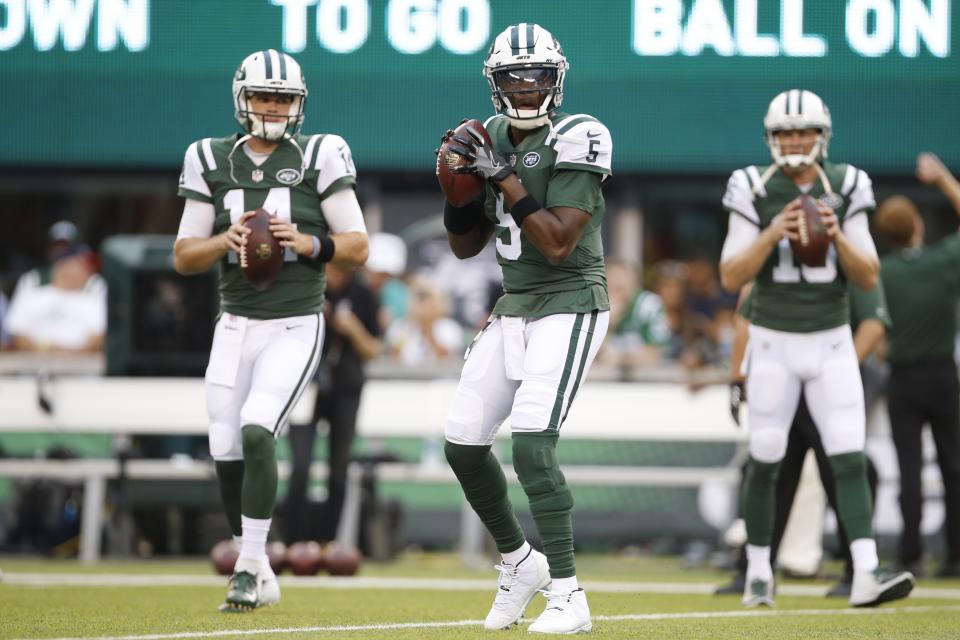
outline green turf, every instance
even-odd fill
[[[334,589],[287,585],[280,605],[243,615],[220,614],[215,609],[225,594],[225,587],[146,586],[30,587],[9,584],[17,574],[46,572],[70,573],[89,572],[74,562],[0,558],[0,564],[9,579],[0,585],[0,638],[32,638],[93,637],[264,629],[291,630],[246,636],[255,638],[316,639],[510,638],[527,637],[523,626],[507,633],[484,633],[478,626],[381,630],[307,631],[302,628],[424,622],[442,622],[482,619],[493,596],[495,573],[460,568],[451,554],[409,554],[396,564],[364,566],[365,576],[489,579],[490,590],[460,591],[413,589]],[[596,620],[594,636],[613,638],[699,638],[850,639],[869,638],[886,639],[957,638],[960,633],[960,600],[917,598],[864,615],[797,615],[802,610],[845,610],[845,602],[816,597],[779,597],[775,616],[644,620]],[[607,593],[589,593],[592,612],[595,616],[743,611],[736,597],[717,598],[711,595]],[[681,571],[677,559],[596,556],[580,558],[580,575],[590,581],[719,582],[726,576],[706,570]],[[100,572],[147,575],[172,574],[210,575],[208,565],[199,561],[106,562],[95,568]],[[544,600],[538,597],[528,612],[534,616],[542,610]],[[891,611],[897,607],[933,607],[921,612]],[[930,582],[924,586],[957,587],[957,582]]]

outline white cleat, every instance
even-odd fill
[[[500,571],[498,591],[491,609],[484,622],[484,627],[491,630],[508,628],[518,623],[526,608],[537,592],[545,588],[551,581],[547,559],[543,554],[531,548],[530,553],[522,560],[515,565],[504,563],[495,567]]]
[[[871,572],[854,572],[849,602],[852,607],[871,607],[890,601],[907,597],[914,587],[915,581],[913,574],[907,571],[893,572],[878,569]]]
[[[260,570],[259,574],[262,579],[260,599],[256,607],[268,606],[276,604],[280,601],[280,589],[278,580],[270,565],[268,560],[265,559],[260,562]]]
[[[764,580],[755,578],[747,581],[744,592],[742,603],[748,608],[753,607],[764,606],[772,608],[775,607],[774,596],[774,584],[773,580]]]
[[[585,593],[582,587],[569,592],[544,592],[548,602],[545,610],[529,628],[528,631],[534,633],[561,634],[570,634],[591,632],[592,623]]]

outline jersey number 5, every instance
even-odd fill
[[[504,211],[504,197],[502,193],[498,193],[496,204],[497,208],[496,210],[498,231],[496,241],[496,247],[498,254],[506,260],[514,261],[519,259],[521,252],[521,232],[512,216]],[[503,234],[500,230],[507,232]]]
[[[281,219],[288,221],[292,220],[291,212],[290,189],[286,187],[276,187],[270,189],[261,207]],[[245,211],[252,210],[245,203],[244,189],[232,189],[225,194],[223,200],[225,207],[229,210],[231,223],[238,221]],[[297,255],[292,247],[286,247],[284,253],[284,262],[297,261]],[[235,265],[238,261],[238,255],[231,250],[228,254],[228,262]]]
[[[778,244],[779,260],[772,273],[774,282],[783,283],[796,283],[802,281],[818,284],[833,282],[837,276],[836,255],[834,247],[830,247],[824,267],[813,267],[797,264],[788,239],[783,237]]]

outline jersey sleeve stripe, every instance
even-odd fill
[[[555,129],[557,135],[562,135],[574,127],[581,123],[591,121],[596,122],[596,119],[588,115],[582,115],[582,114],[573,117],[567,120],[560,126]]]
[[[750,223],[755,226],[760,227],[760,223],[757,218],[745,212],[728,206],[727,208],[729,213],[737,215],[741,217]]]
[[[848,165],[841,188],[841,193],[844,197],[848,197],[855,187],[859,177],[857,169],[851,165]]]
[[[186,198],[206,203],[213,203],[213,198],[209,195],[181,186],[178,189],[177,195]]]
[[[756,166],[750,165],[752,166],[747,167],[745,171],[751,185],[752,190],[760,197],[766,197],[767,194],[759,171]]]
[[[304,152],[304,156],[303,163],[305,167],[310,167],[312,161],[314,150],[322,134],[315,134],[310,139],[308,143]]]
[[[608,168],[596,165],[572,162],[563,162],[555,164],[555,169],[560,170],[579,170],[588,171],[601,174],[607,176],[612,174],[612,170]]]
[[[210,138],[204,138],[201,143],[201,147],[203,151],[203,157],[205,168],[209,171],[216,170],[217,166],[212,149]]]
[[[484,121],[483,125],[485,129],[499,116],[499,114],[495,114]]]
[[[356,184],[356,178],[353,176],[347,175],[339,178],[333,182],[319,195],[319,199],[321,202],[334,193],[343,189],[351,187]]]

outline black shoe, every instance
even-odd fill
[[[730,582],[717,588],[714,592],[714,595],[737,595],[742,596],[745,590],[746,582],[746,577],[744,573],[737,573],[731,580]]]
[[[960,561],[948,561],[942,565],[935,575],[936,578],[960,578]]]
[[[838,582],[826,593],[826,597],[831,598],[849,598],[852,588],[852,575],[844,575],[839,582]]]

